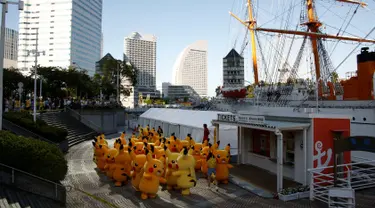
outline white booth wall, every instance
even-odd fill
[[[209,139],[212,144],[213,140],[214,132],[214,127],[210,122],[217,119],[217,114],[232,114],[230,113],[211,111],[203,111],[187,110],[179,109],[157,108],[152,108],[143,113],[139,118],[139,124],[144,127],[148,125],[152,128],[157,129],[160,125],[164,132],[164,136],[170,136],[173,132],[179,139],[184,139],[190,133],[193,139],[197,142],[202,142],[203,136],[203,124],[207,124],[210,131]],[[220,148],[224,148],[229,142],[231,145],[231,155],[237,155],[237,141],[238,136],[237,131],[237,127],[233,126],[224,125],[220,125],[219,130]]]

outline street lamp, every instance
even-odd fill
[[[39,29],[37,28],[32,28],[36,30],[36,46],[35,50],[26,50],[28,57],[32,52],[35,56],[35,60],[34,82],[34,98],[33,115],[33,119],[35,123],[36,121],[36,110],[37,102],[36,104],[37,92],[37,74],[38,60],[38,56],[41,54],[45,55],[45,51],[38,51],[38,38],[39,34],[38,33]]]
[[[3,108],[3,99],[4,101],[3,94],[3,72],[4,58],[5,38],[5,30],[6,16],[8,5],[9,4],[13,4],[18,5],[18,8],[20,11],[23,10],[24,6],[24,2],[22,1],[14,2],[6,0],[1,0],[0,2],[2,5],[2,14],[1,25],[0,44],[1,44],[0,49],[0,129],[2,129]]]

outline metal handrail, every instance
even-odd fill
[[[82,121],[82,119],[86,121],[91,125],[98,129],[101,129],[101,127],[100,127],[91,121],[87,119],[79,113],[76,111],[67,106],[66,105],[66,110],[67,108],[68,112],[72,112],[75,113]]]
[[[60,187],[62,189],[66,190],[64,186],[55,182],[45,179],[35,175],[29,173],[12,167],[4,164],[0,163],[0,166],[5,167],[11,170],[11,179],[12,183],[15,183],[15,172],[18,172],[36,179],[40,180],[49,184],[53,185],[55,189],[55,198],[58,199],[58,187]]]
[[[344,169],[336,174],[345,175],[336,179],[344,183],[336,184],[340,187],[344,187],[351,188],[355,190],[359,190],[361,189],[375,187],[375,181],[374,175],[375,177],[373,162],[374,164],[375,160],[367,160],[365,161],[347,164],[342,164],[336,167],[344,167]],[[310,186],[310,198],[311,200],[315,199],[323,202],[328,203],[329,199],[328,198],[328,190],[333,186],[334,180],[332,176],[334,174],[332,173],[325,174],[320,172],[323,169],[329,168],[333,168],[333,166],[326,167],[309,169],[311,179]],[[353,176],[355,170],[359,173],[365,173],[365,176],[369,177],[357,176]],[[361,168],[360,165],[363,164],[368,164],[371,163],[372,167],[368,168]],[[365,159],[364,157],[360,159]],[[353,179],[357,179],[353,181]]]
[[[61,184],[59,184],[55,182],[51,181],[47,179],[42,178],[38,176],[34,175],[24,171],[17,169],[7,165],[0,163],[0,166],[3,166],[11,169],[12,171],[12,177],[14,177],[14,176],[13,172],[15,171],[20,172],[29,176],[42,180],[46,182],[51,183],[57,186],[59,186],[63,188],[66,188]],[[15,178],[12,178],[12,182],[14,179]]]

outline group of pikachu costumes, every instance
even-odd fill
[[[137,137],[134,132],[131,137],[126,140],[124,131],[120,137],[116,139],[112,148],[108,146],[105,136],[102,134],[96,137],[92,143],[94,148],[94,161],[101,172],[106,174],[106,176],[115,182],[115,186],[121,187],[131,181],[131,183],[135,190],[141,192],[141,199],[155,198],[159,189],[160,183],[165,184],[168,190],[180,190],[182,195],[190,195],[190,189],[196,186],[197,181],[196,172],[201,171],[208,180],[209,184],[213,183],[217,186],[218,183],[228,183],[229,171],[233,166],[229,164],[230,156],[230,147],[229,143],[223,150],[218,150],[219,142],[213,145],[207,142],[201,143],[196,143],[189,133],[183,141],[179,139],[173,134],[168,138],[162,137],[161,131],[150,130],[148,126],[140,129]]]

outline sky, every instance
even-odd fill
[[[208,95],[213,97],[215,88],[222,84],[222,59],[235,45],[235,39],[237,39],[236,49],[240,49],[245,35],[245,28],[230,16],[228,11],[232,10],[236,14],[243,18],[245,0],[124,0],[103,0],[103,24],[104,47],[103,55],[110,53],[116,58],[121,59],[123,52],[124,38],[133,32],[138,32],[142,34],[154,34],[157,38],[157,88],[161,89],[161,82],[172,82],[172,68],[177,57],[184,48],[198,40],[208,40]],[[342,23],[341,20],[347,16],[350,6],[334,3],[330,4],[335,0],[317,0],[320,14],[330,23],[338,27],[329,31],[335,35]],[[284,0],[259,0],[259,12],[256,12],[259,26],[265,22],[267,27],[274,27],[273,23],[281,19],[274,16],[281,12],[278,6]],[[373,24],[366,24],[362,28],[363,20],[374,19],[375,15],[372,9],[375,5],[374,0],[365,12],[366,18],[354,18],[351,23],[361,28],[361,32],[353,33],[362,36],[366,34],[362,31],[369,31]],[[16,6],[10,4],[7,16],[6,26],[18,30],[18,12]],[[247,48],[244,52],[245,62],[245,80],[253,81],[250,53]],[[359,48],[338,71],[341,76],[347,71],[355,71],[355,55]],[[338,47],[333,55],[334,64],[340,63],[347,54],[342,53],[355,46],[351,45],[343,48]],[[332,10],[331,16],[326,14],[326,10]]]

